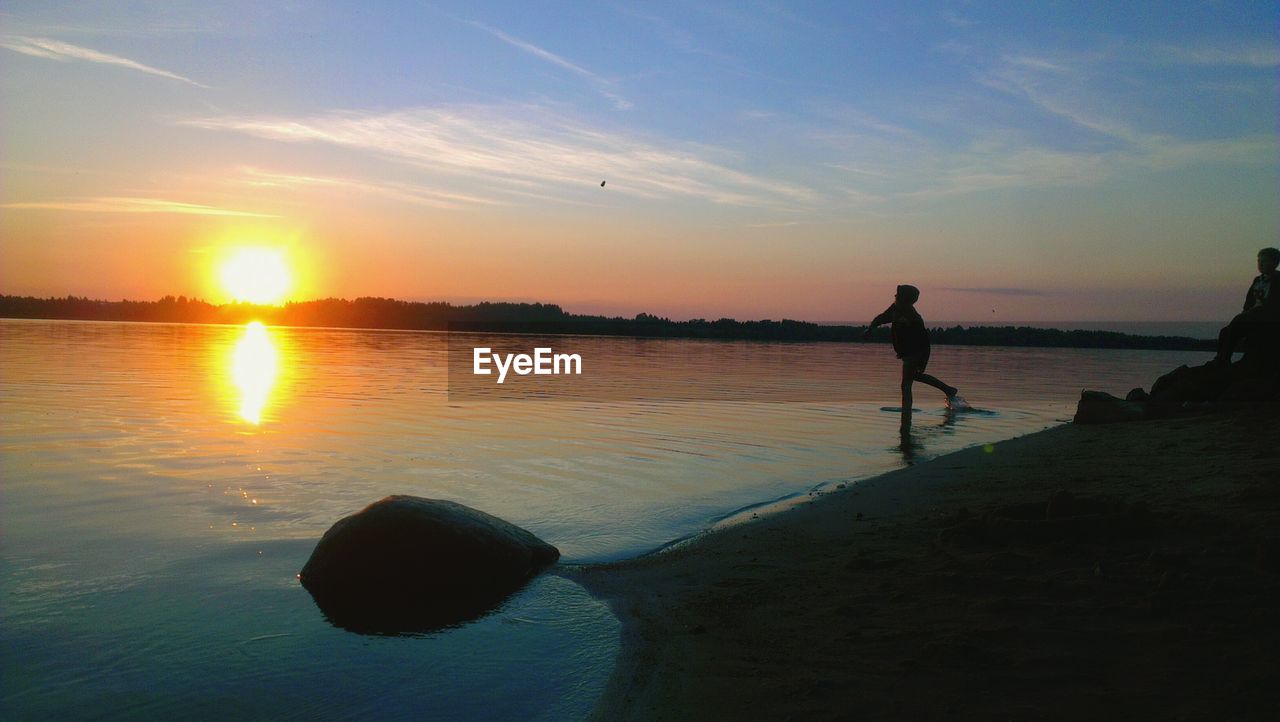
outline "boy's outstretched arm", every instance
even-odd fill
[[[870,328],[874,328],[880,325],[891,323],[893,317],[894,305],[891,304],[885,311],[875,317],[870,324]]]
[[[885,311],[875,317],[870,323],[863,335],[864,340],[870,338],[871,331],[878,326],[892,322],[892,313],[895,307],[891,304]]]

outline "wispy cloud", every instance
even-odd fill
[[[548,193],[562,196],[569,191],[597,187],[601,179],[609,182],[606,192],[656,199],[690,199],[745,206],[778,207],[814,202],[818,196],[808,188],[739,171],[711,158],[738,157],[717,148],[689,145],[660,146],[651,141],[578,124],[535,107],[456,106],[445,108],[419,108],[387,113],[338,112],[308,117],[213,117],[184,121],[185,125],[211,130],[230,131],[286,142],[313,142],[355,148],[410,163],[434,173],[447,173],[472,179],[492,192]]]
[[[664,42],[682,53],[701,55],[713,60],[735,64],[740,62],[737,58],[710,48],[698,41],[694,34],[685,28],[673,23],[658,15],[650,12],[645,12],[629,4],[621,4],[614,7],[615,11],[626,17],[638,20],[651,27]]]
[[[842,176],[845,198],[859,206],[898,201],[926,200],[1010,189],[1025,189],[1095,185],[1129,173],[1210,164],[1224,164],[1236,166],[1264,165],[1276,156],[1276,140],[1262,135],[1220,140],[1194,141],[1154,138],[1122,147],[1096,151],[1060,150],[998,141],[975,142],[959,148],[915,147],[894,143],[863,147],[861,153],[877,155],[867,163],[883,167],[884,172],[868,173],[859,169],[828,165]]]
[[[630,110],[634,104],[616,92],[616,82],[601,76],[556,54],[527,41],[514,37],[500,30],[478,22],[469,20],[465,22],[486,32],[507,44],[533,56],[571,72],[589,81],[598,93],[612,102],[617,110]]]
[[[1151,128],[1151,111],[1131,95],[1109,97],[1099,89],[1134,62],[1128,55],[1095,52],[1070,55],[997,54],[990,65],[975,75],[978,86],[961,98],[954,94],[944,101],[948,111],[940,114],[954,131],[946,138],[914,131],[909,120],[914,112],[926,129],[938,123],[937,117],[919,114],[919,106],[885,120],[853,108],[825,114],[828,124],[808,134],[833,150],[822,166],[835,174],[827,185],[840,190],[853,207],[954,196],[1000,190],[1094,185],[1133,173],[1210,165],[1246,167],[1273,163],[1278,146],[1274,135],[1249,133],[1216,138],[1191,138]],[[1043,122],[1049,119],[1066,122],[1066,130]]]
[[[830,136],[838,136],[844,134],[855,136],[870,134],[888,137],[894,137],[911,142],[922,142],[926,139],[917,132],[902,125],[889,122],[882,118],[845,103],[840,103],[817,109],[818,115],[834,126],[834,130],[828,132]]]
[[[81,61],[118,66],[145,73],[175,80],[204,88],[208,87],[189,78],[126,58],[63,42],[46,38],[19,36],[2,36],[0,40],[0,47],[30,56],[60,61]]]
[[[375,182],[349,178],[279,173],[245,166],[241,171],[242,183],[255,187],[294,189],[332,189],[378,196],[413,204],[445,209],[454,209],[467,205],[490,205],[497,202],[488,198],[404,183]]]
[[[4,203],[0,207],[15,209],[50,210],[93,213],[149,213],[268,218],[278,217],[272,214],[233,210],[204,205],[159,199],[131,197],[96,197],[87,199],[69,200]]]
[[[595,81],[606,82],[603,78],[557,55],[530,43],[511,36],[499,30],[475,21],[466,21],[470,24],[487,32],[508,44],[546,61],[571,71],[579,75]]]
[[[1064,83],[1079,86],[1083,72],[1063,61],[1025,55],[1003,57],[1001,62],[978,78],[979,82],[994,89],[1022,98],[1041,110],[1103,135],[1130,142],[1140,141],[1141,135],[1127,124],[1089,111],[1073,97],[1081,94],[1063,89]]]
[[[1056,186],[1086,185],[1102,181],[1114,175],[1117,158],[1107,153],[1057,151],[1041,148],[1022,148],[999,145],[978,144],[965,150],[955,152],[944,157],[930,178],[917,189],[905,192],[903,196],[909,198],[941,197],[1012,188],[1038,188]]]
[[[1090,154],[1070,154],[1074,157],[1108,157],[1126,164],[1162,168],[1194,163],[1217,162],[1250,164],[1267,158],[1268,150],[1273,156],[1277,146],[1274,136],[1246,136],[1203,140],[1181,138],[1162,132],[1155,132],[1116,117],[1118,109],[1113,105],[1108,113],[1097,110],[1098,103],[1089,92],[1090,82],[1110,71],[1103,54],[1077,62],[1022,56],[1004,58],[1003,63],[981,79],[988,86],[1021,98],[1041,110],[1118,142],[1110,152]]]
[[[1198,47],[1194,48],[1170,46],[1158,47],[1153,54],[1155,58],[1168,62],[1193,65],[1224,66],[1240,66],[1256,68],[1273,68],[1280,67],[1280,48],[1273,44],[1263,45],[1215,47]]]

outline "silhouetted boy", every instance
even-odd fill
[[[1280,278],[1276,268],[1280,265],[1280,250],[1273,248],[1264,248],[1257,254],[1257,268],[1260,273],[1252,282],[1247,292],[1242,312],[1235,317],[1219,334],[1217,354],[1212,362],[1221,365],[1229,364],[1235,348],[1241,340],[1258,333],[1269,334],[1280,333],[1280,289],[1276,286]]]
[[[921,293],[912,285],[899,285],[896,291],[894,304],[873,319],[864,335],[864,339],[870,338],[871,329],[890,322],[894,350],[903,363],[901,384],[903,424],[909,423],[913,400],[912,385],[914,381],[920,381],[943,391],[947,398],[946,403],[949,409],[965,408],[966,404],[958,395],[958,390],[925,372],[931,350],[928,332],[923,320],[913,306]]]

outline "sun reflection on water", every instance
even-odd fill
[[[233,348],[231,356],[231,379],[239,394],[239,415],[244,421],[256,425],[261,423],[263,411],[269,401],[279,370],[279,354],[268,327],[256,321],[248,324]]]

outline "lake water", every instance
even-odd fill
[[[585,716],[602,690],[617,652],[619,627],[609,610],[567,579],[544,574],[493,614],[460,628],[419,636],[363,636],[331,627],[294,577],[331,523],[390,493],[456,500],[519,524],[560,548],[566,564],[608,560],[645,553],[776,500],[796,498],[955,450],[1035,431],[1069,420],[1082,387],[1124,393],[1183,363],[1203,363],[1210,354],[1190,352],[935,347],[929,371],[959,388],[979,412],[946,415],[939,392],[917,384],[913,433],[900,437],[898,415],[880,410],[897,404],[899,365],[886,345],[717,342],[568,337],[545,339],[447,337],[437,333],[6,320],[0,322],[0,687],[3,718],[186,716],[562,719]],[[495,348],[548,345],[582,354],[583,377],[513,378],[501,388],[466,387],[449,366],[450,350],[484,344]]]

